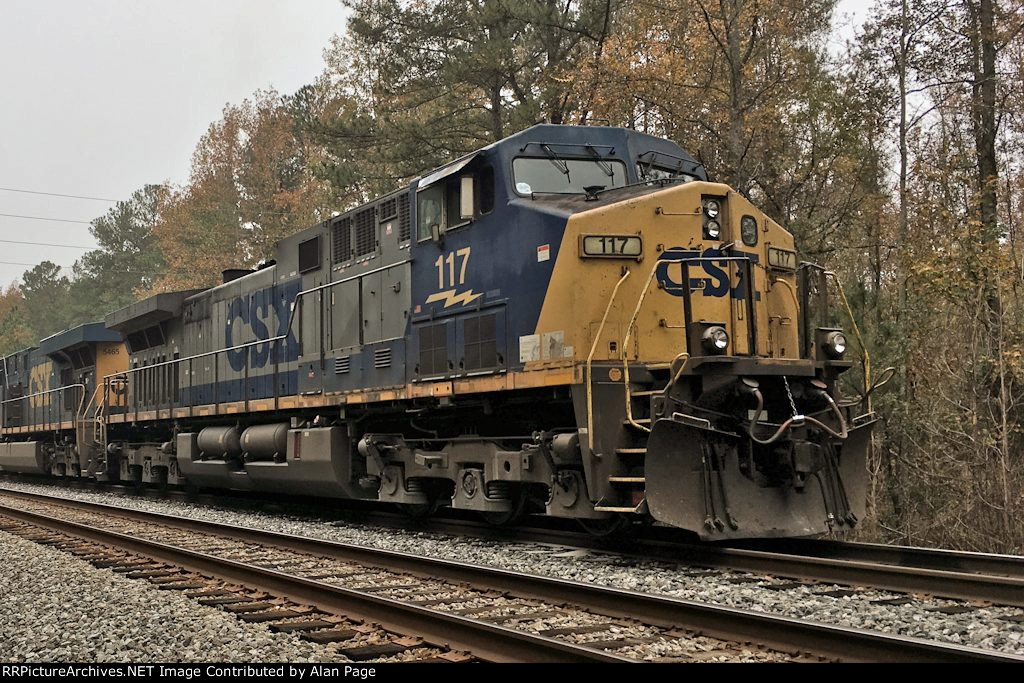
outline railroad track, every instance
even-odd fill
[[[411,521],[399,515],[376,511],[353,511],[345,518],[364,523],[470,537],[528,543],[543,543],[616,554],[643,560],[655,560],[692,567],[703,567],[813,582],[873,588],[894,592],[1024,608],[1024,556],[977,553],[915,547],[809,539],[773,539],[731,543],[727,545],[700,544],[681,539],[678,530],[658,527],[640,530],[630,539],[596,537],[575,530],[547,525],[498,528],[473,520],[445,518]]]
[[[324,631],[340,637],[355,629],[338,623],[371,622],[393,637],[386,641],[408,649],[416,642],[442,653],[463,652],[488,661],[633,661],[640,658],[689,661],[711,659],[972,662],[1024,662],[1024,657],[841,626],[826,625],[789,618],[474,565],[116,507],[4,490],[0,495],[0,515],[31,528],[104,545],[166,566],[151,571],[171,573],[149,577],[194,593],[226,591],[197,597],[226,606],[252,603],[254,595],[277,596],[245,614],[279,611],[296,612],[279,601],[305,606],[305,614],[268,615],[270,627],[284,623],[311,636]],[[246,595],[233,595],[224,582],[236,583]]]
[[[594,537],[561,520],[529,519],[519,527],[496,527],[466,516],[446,515],[415,521],[399,513],[357,507],[330,511],[344,520],[392,528],[496,540],[560,545],[570,549],[587,549],[645,560],[655,560],[691,567],[703,567],[800,581],[879,589],[907,595],[932,596],[971,603],[1024,607],[1024,556],[1017,556],[813,539],[771,539],[735,542],[728,545],[697,544],[686,539],[678,530],[666,527],[639,528],[629,539]],[[266,500],[251,497],[199,496],[172,491],[152,496],[209,504],[265,507]],[[308,516],[322,513],[295,501],[295,512]]]

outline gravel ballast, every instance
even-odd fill
[[[58,550],[0,531],[0,634],[0,661],[9,662],[262,662],[299,662],[348,661],[329,648],[300,640],[296,635],[272,633],[263,626],[244,623],[225,612],[203,606],[175,591],[162,591],[145,581],[128,579],[109,570],[100,569]]]
[[[486,540],[365,525],[302,519],[270,513],[244,512],[225,507],[140,498],[112,492],[90,492],[55,486],[2,482],[4,488],[102,503],[167,514],[455,560],[656,594],[666,594],[684,599],[928,639],[1024,655],[1024,624],[1003,618],[1021,616],[1024,610],[1008,607],[985,607],[958,614],[946,614],[933,610],[959,604],[945,599],[923,598],[901,605],[876,604],[872,601],[901,597],[898,593],[864,588],[845,598],[818,594],[838,587],[814,583],[777,591],[766,587],[786,580],[754,576],[751,583],[736,583],[737,573],[710,569],[704,570],[597,551],[575,550],[544,544]]]

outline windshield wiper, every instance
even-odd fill
[[[541,145],[542,150],[548,155],[549,161],[567,177],[567,181],[571,184],[570,173],[567,162],[561,159],[548,145]]]
[[[590,153],[594,155],[599,166],[610,178],[614,178],[614,170],[611,164],[602,158],[598,151],[593,146],[589,144],[586,144],[586,148]]]

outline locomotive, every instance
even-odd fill
[[[476,511],[494,523],[511,523],[526,513],[576,519],[596,533],[651,520],[688,530],[703,539],[800,536],[853,527],[864,513],[867,453],[874,416],[839,396],[838,378],[852,366],[823,268],[799,260],[792,235],[729,186],[709,181],[704,166],[671,141],[622,128],[539,124],[453,161],[393,192],[283,239],[258,269],[225,271],[218,287],[158,294],[2,359],[0,470],[150,485],[250,490],[392,503],[414,515],[428,515],[441,506]]]

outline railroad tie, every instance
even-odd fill
[[[307,620],[287,621],[269,624],[269,629],[273,632],[289,633],[303,631],[312,631],[318,629],[333,627],[335,623],[319,619]]]
[[[300,639],[321,644],[340,642],[354,638],[359,632],[353,629],[347,628],[332,628],[305,632],[299,634]]]
[[[269,611],[250,613],[246,613],[237,615],[240,620],[249,623],[263,623],[277,621],[284,619],[293,618],[301,616],[299,613],[289,609],[277,609]]]

